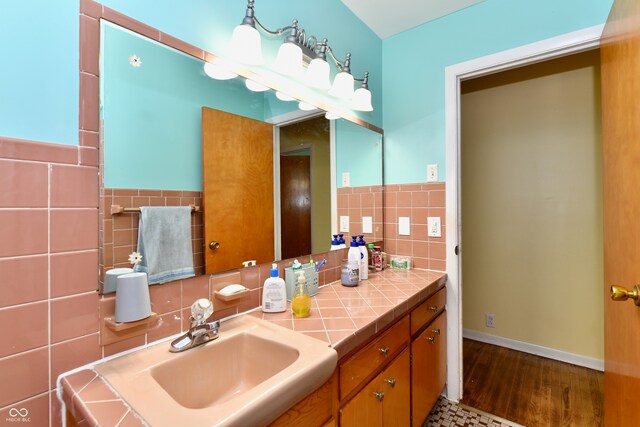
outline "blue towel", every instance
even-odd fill
[[[193,261],[191,226],[191,207],[141,207],[138,238],[138,251],[143,256],[141,261],[134,270],[147,273],[149,284],[156,284],[195,276]]]

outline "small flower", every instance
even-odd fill
[[[134,54],[133,54],[128,57],[128,61],[132,67],[137,68],[138,68],[142,65],[142,61],[140,57]]]
[[[129,256],[128,260],[134,267],[134,269],[136,265],[141,262],[142,258],[142,255],[138,252],[132,252]]]

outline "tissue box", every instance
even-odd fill
[[[407,256],[395,256],[391,258],[391,262],[390,264],[391,268],[398,269],[410,270],[411,266],[411,257]]]
[[[304,271],[306,282],[306,286],[310,296],[314,296],[318,294],[318,275],[315,270],[315,265],[308,263],[302,265],[302,268],[294,270],[290,267],[285,268],[285,282],[286,286],[287,300],[291,301],[296,284],[297,286],[298,274],[299,271]]]

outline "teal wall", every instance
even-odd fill
[[[515,0],[489,0],[384,40],[383,45],[383,83],[385,146],[385,184],[426,182],[426,166],[436,162],[439,166],[439,179],[443,182],[446,174],[445,164],[444,68],[448,66],[605,22],[613,0],[539,0],[535,1]]]
[[[3,1],[0,7],[0,57],[2,61],[0,68],[0,136],[73,145],[78,145],[78,88],[79,34],[79,0],[55,1],[45,0],[13,1]]]
[[[202,184],[201,107],[206,106],[263,121],[265,112],[264,94],[248,91],[241,80],[220,81],[209,78],[203,71],[203,62],[116,26],[102,22],[101,28],[102,36],[101,63],[101,111],[104,127],[105,186],[109,188],[134,188],[201,191]],[[132,53],[140,57],[142,66],[136,68],[130,65],[128,58]]]
[[[336,180],[338,189],[342,187],[342,172],[350,172],[350,187],[382,185],[382,135],[368,129],[344,120],[339,120],[335,122],[336,128]]]

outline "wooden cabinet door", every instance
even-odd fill
[[[412,388],[412,397],[411,401],[413,426],[421,426],[427,416],[437,400],[446,382],[446,312],[442,312],[411,344],[412,364],[411,368]]]
[[[378,376],[368,384],[351,400],[340,410],[340,427],[383,427],[382,408],[382,401],[374,394],[381,392],[382,388]]]
[[[348,403],[341,411],[341,427],[349,427],[353,426],[360,427],[380,426],[389,427],[404,427],[409,425],[410,421],[410,354],[407,347],[401,354],[396,357],[392,363],[377,376]]]
[[[410,422],[410,355],[409,348],[406,348],[380,375],[381,390],[385,393],[383,401],[383,425],[386,427],[402,427],[409,426]]]

